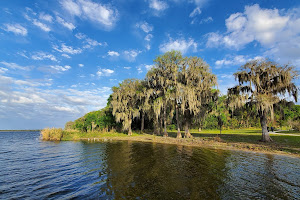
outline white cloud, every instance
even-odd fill
[[[152,41],[150,40],[154,37],[153,36],[152,34],[147,34],[145,38],[146,41]]]
[[[102,46],[102,43],[98,42],[95,40],[93,40],[89,38],[88,38],[84,41],[85,45],[82,47],[88,49],[98,46]]]
[[[138,73],[142,73],[143,71],[141,66],[137,67],[137,69]]]
[[[86,36],[86,35],[82,33],[78,33],[74,35],[76,36],[75,37],[81,40],[83,40],[84,45],[83,48],[88,49],[90,49],[97,46],[102,46],[103,44]]]
[[[41,20],[46,21],[52,23],[53,21],[53,17],[51,15],[43,13],[40,13],[39,18]]]
[[[60,49],[57,45],[53,45],[53,49],[57,51],[62,53],[73,54],[78,54],[82,53],[82,49],[79,48],[75,49],[73,47],[65,45],[66,44],[61,44],[61,48]]]
[[[210,1],[211,0],[192,0],[198,7],[202,7]]]
[[[87,38],[87,36],[85,34],[81,33],[76,33],[75,36],[76,38],[81,40]]]
[[[39,21],[35,19],[33,19],[33,24],[41,29],[46,32],[52,31],[51,30],[46,24],[42,23]]]
[[[8,69],[6,68],[0,67],[0,74],[2,74],[8,71]]]
[[[134,61],[135,61],[136,57],[143,51],[131,50],[127,50],[123,52],[125,59],[126,59],[131,62]]]
[[[276,8],[272,9],[266,9],[260,8],[258,4],[250,6],[246,6],[243,13],[233,13],[226,21],[227,32],[223,34],[217,33],[212,33],[208,34],[207,47],[213,47],[224,46],[230,48],[239,50],[249,43],[256,42],[260,44],[265,50],[264,56],[272,57],[278,62],[291,62],[294,64],[300,64],[300,46],[298,45],[300,42],[300,18],[299,13],[300,9],[298,8],[286,11],[280,11]]]
[[[223,66],[229,65],[234,66],[238,65],[242,65],[252,60],[256,60],[263,59],[263,57],[259,56],[253,57],[255,58],[250,58],[247,56],[242,55],[239,55],[235,56],[228,56],[228,58],[225,58],[221,60],[218,60],[215,62],[216,68],[219,68]]]
[[[70,58],[68,59],[72,58],[70,56],[66,54],[64,54],[60,55],[66,58]]]
[[[128,69],[127,70],[131,69],[131,67],[124,67],[124,69]]]
[[[144,39],[146,42],[145,46],[147,50],[150,50],[151,49],[151,45],[150,44],[151,40],[153,37],[153,35],[149,32],[152,32],[154,28],[153,27],[153,26],[144,21],[145,22],[140,22],[136,24],[136,27],[142,30],[146,35],[144,38]]]
[[[33,82],[29,80],[21,80],[10,77],[0,75],[0,108],[6,108],[4,109],[0,109],[0,126],[4,129],[34,129],[48,127],[63,127],[67,121],[74,120],[82,116],[88,112],[102,108],[106,105],[108,96],[111,92],[110,88],[105,87],[94,89],[83,90],[77,89],[73,89],[64,86],[63,89],[52,89],[44,86],[48,86],[44,82],[49,83],[50,80],[45,79],[38,82]]]
[[[212,17],[208,17],[203,19],[198,23],[202,24],[206,24],[212,22],[213,22],[213,18]]]
[[[62,72],[67,71],[71,69],[71,66],[67,65],[63,66],[57,65],[50,65],[49,67],[53,69],[57,72]]]
[[[150,8],[155,10],[158,11],[162,11],[168,8],[168,4],[166,2],[157,0],[150,0],[149,2],[149,6]]]
[[[159,46],[159,50],[164,53],[168,51],[175,50],[180,51],[184,54],[185,53],[189,50],[192,49],[194,51],[198,50],[197,49],[197,44],[194,40],[190,38],[189,40],[181,39],[173,40],[171,37],[168,42],[164,43]]]
[[[56,18],[57,22],[64,26],[65,27],[72,31],[72,30],[76,28],[76,27],[73,23],[69,22],[66,22],[65,20],[58,16],[56,16]]]
[[[54,55],[45,53],[46,52],[37,52],[36,54],[32,55],[32,59],[37,60],[43,60],[48,59],[53,61],[57,61],[56,57]]]
[[[190,13],[189,17],[193,18],[194,17],[201,14],[201,9],[198,7],[197,7]]]
[[[145,65],[145,67],[148,71],[149,70],[154,66],[152,65]]]
[[[111,76],[114,72],[114,70],[108,69],[99,69],[96,74],[97,74],[98,77],[103,76]]]
[[[141,23],[137,23],[136,26],[137,27],[139,28],[146,33],[148,33],[152,31],[153,31],[153,26],[149,24],[146,22],[139,22]]]
[[[26,71],[30,70],[30,67],[28,66],[21,66],[15,63],[10,63],[2,61],[1,63],[0,61],[0,63],[8,68],[16,70],[26,70]]]
[[[8,32],[12,32],[17,35],[19,35],[26,36],[28,32],[27,33],[27,29],[19,24],[4,24],[4,26],[3,30],[7,31]]]
[[[110,56],[117,56],[117,58],[120,54],[118,52],[114,51],[108,51],[107,55],[108,54]]]
[[[84,67],[84,65],[82,64],[78,64],[79,67]]]
[[[65,10],[69,12],[71,15],[83,18],[83,19],[87,19],[93,22],[100,24],[105,27],[105,28],[110,29],[114,26],[118,18],[118,11],[115,9],[107,5],[105,5],[88,0],[61,0],[61,4]]]
[[[271,45],[277,42],[280,35],[288,28],[290,16],[280,16],[278,9],[262,9],[256,4],[252,6],[246,6],[244,13],[236,13],[231,15],[226,21],[226,25],[228,34],[219,35],[219,40],[215,41],[215,45],[225,45],[226,47],[238,49],[251,42],[257,41],[263,45]],[[216,35],[212,35],[213,38]]]

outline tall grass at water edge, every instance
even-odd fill
[[[41,138],[44,140],[49,140],[60,141],[62,139],[63,135],[63,130],[60,128],[46,128],[41,131]]]

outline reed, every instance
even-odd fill
[[[63,130],[60,128],[46,128],[41,131],[41,136],[43,140],[49,140],[60,141],[62,139],[63,135]]]

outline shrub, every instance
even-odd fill
[[[298,121],[294,121],[292,124],[292,128],[295,130],[300,131],[300,122]]]
[[[63,132],[61,128],[57,129],[58,128],[46,128],[41,131],[41,136],[43,140],[50,140],[59,141],[61,140],[63,136]]]

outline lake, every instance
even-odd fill
[[[126,141],[118,142],[99,142],[95,143],[83,142],[47,142],[39,140],[39,132],[0,132],[0,199],[300,199],[300,159],[291,157],[247,152],[218,150],[173,145],[150,143],[143,143]]]

